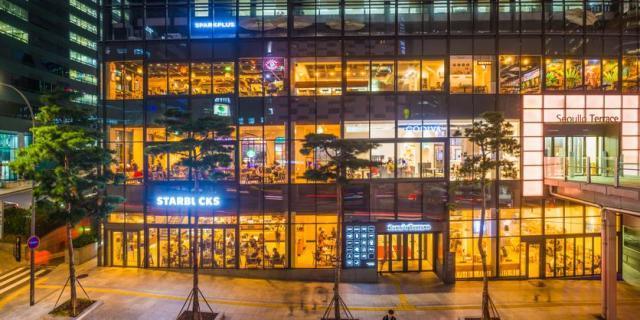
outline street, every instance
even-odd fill
[[[355,316],[361,319],[381,319],[387,309],[394,308],[398,319],[457,319],[463,316],[479,315],[480,281],[459,281],[453,286],[444,285],[431,273],[388,274],[378,284],[343,284],[342,289],[343,297]],[[88,277],[82,280],[82,284],[90,297],[104,302],[87,319],[175,319],[190,287],[190,273],[130,268],[96,268],[94,260],[79,267],[79,274],[87,273]],[[319,319],[331,292],[331,283],[245,279],[203,275],[200,279],[202,288],[213,310],[224,315],[224,319]],[[491,281],[490,288],[493,299],[503,319],[594,319],[600,309],[600,281],[594,280],[538,280]],[[66,265],[60,265],[53,271],[37,281],[36,306],[28,308],[28,286],[0,297],[0,319],[40,319],[52,308],[67,274]],[[635,319],[640,310],[640,290],[621,281],[618,288],[619,319]]]

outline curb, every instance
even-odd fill
[[[76,317],[71,319],[78,320],[82,320],[86,318],[89,315],[96,309],[102,305],[105,304],[100,300],[96,300],[90,307],[86,309],[80,314]]]

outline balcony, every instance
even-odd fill
[[[544,162],[544,168],[545,179],[558,180],[577,182],[627,188],[640,188],[640,166],[636,163],[626,163],[618,157],[596,157],[598,158],[584,157],[579,158],[571,157],[545,157]]]

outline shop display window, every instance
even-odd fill
[[[287,72],[286,67],[287,63],[285,58],[279,57],[267,57],[263,59],[264,81],[264,91],[267,96],[278,96],[286,94]]]
[[[420,160],[421,156],[420,143],[398,143],[397,146],[396,164],[397,178],[416,178],[420,177]]]
[[[582,60],[578,59],[566,59],[565,64],[565,76],[566,88],[567,90],[578,89],[583,89],[583,77]]]
[[[339,58],[318,58],[315,67],[314,71],[316,79],[317,95],[326,96],[336,96],[342,94],[342,64]]]
[[[263,95],[263,67],[262,58],[244,58],[239,60],[239,93],[241,97],[259,97]]]
[[[235,62],[215,62],[212,64],[213,86],[213,94],[233,94],[235,91]]]
[[[639,83],[638,82],[640,78],[639,76],[640,68],[639,61],[638,57],[632,56],[624,56],[622,60],[622,91],[626,93],[633,92],[637,92],[639,87]]]
[[[615,91],[619,89],[618,82],[618,77],[619,73],[618,66],[618,59],[602,59],[602,84],[605,91]]]
[[[394,178],[394,174],[396,165],[394,157],[395,154],[394,145],[393,143],[381,143],[378,147],[371,150],[371,161],[372,161],[378,164],[371,168],[371,178]]]
[[[471,94],[473,91],[473,61],[472,56],[450,56],[450,66],[449,70],[450,74],[450,93],[464,93]]]
[[[522,56],[520,60],[521,84],[521,93],[539,93],[541,89],[541,56]]]
[[[147,94],[151,96],[158,95],[166,95],[168,92],[168,65],[165,63],[151,63],[148,65],[147,80]]]
[[[395,76],[394,69],[395,65],[394,61],[383,61],[373,60],[371,64],[371,91],[373,92],[394,91],[395,80]]]
[[[600,90],[602,82],[601,81],[601,59],[584,59],[584,74],[586,89],[589,90]]]
[[[546,90],[564,90],[564,85],[565,81],[564,74],[564,59],[545,59],[545,86]]]
[[[421,78],[420,74],[421,70],[419,60],[404,61],[400,60],[402,61],[398,61],[397,80],[398,91],[420,91],[421,87],[420,84]]]
[[[212,65],[209,63],[191,63],[191,85],[192,95],[207,95],[212,93],[212,80],[211,75]]]
[[[495,93],[495,71],[494,66],[495,62],[493,56],[474,56],[473,69],[473,93],[480,94]]]
[[[169,63],[168,66],[169,90],[169,95],[184,95],[189,94],[189,64],[185,63]]]
[[[370,68],[371,68],[369,60],[365,60],[361,61],[347,61],[346,66],[346,76],[347,86],[346,88],[347,92],[366,92],[370,91]]]
[[[143,73],[142,61],[120,61],[116,62],[111,62],[107,63],[106,67],[108,71],[106,74],[107,78],[105,84],[106,97],[108,100],[129,99],[142,99],[142,90],[144,71]]]
[[[421,81],[422,91],[443,91],[445,82],[445,64],[444,59],[423,59],[422,62]]]
[[[501,55],[499,58],[499,73],[500,89],[500,93],[505,94],[516,94],[520,92],[520,57],[516,55]]]

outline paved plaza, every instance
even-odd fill
[[[429,273],[386,275],[379,284],[346,284],[342,286],[345,300],[359,319],[381,319],[387,309],[392,308],[397,311],[398,319],[457,319],[461,317],[478,314],[481,282],[477,281],[460,281],[453,286],[441,284],[434,275]],[[191,284],[190,274],[186,273],[126,268],[95,268],[95,260],[79,267],[79,273],[89,273],[88,277],[81,281],[91,298],[105,302],[88,319],[175,319]],[[202,289],[213,308],[225,317],[220,319],[319,319],[330,293],[331,283],[246,279],[201,275]],[[544,280],[541,285],[538,281],[513,281],[504,280],[491,282],[491,292],[500,313],[504,319],[594,319],[599,312],[600,282],[592,280]],[[66,265],[60,265],[57,269],[37,281],[37,304],[33,307],[28,307],[28,290],[27,286],[0,297],[0,319],[48,319],[47,313],[53,306],[66,277]],[[619,306],[619,319],[636,319],[640,311],[640,289],[620,281],[618,290]]]

